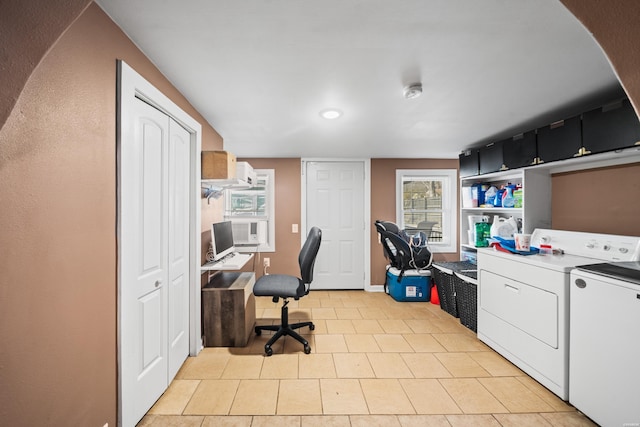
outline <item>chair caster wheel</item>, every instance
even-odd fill
[[[265,352],[266,356],[271,356],[273,353],[273,351],[271,347],[269,347],[265,346]]]
[[[261,335],[262,330],[257,327],[254,330],[256,335],[259,336]]]
[[[306,354],[310,354],[311,350],[311,347],[309,345],[305,345],[304,348],[304,353]]]
[[[315,330],[315,325],[313,324],[312,323],[309,327],[309,328],[311,331]]]

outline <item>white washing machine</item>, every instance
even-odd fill
[[[570,289],[570,347],[569,402],[601,426],[640,426],[640,262],[623,262],[582,266],[572,271]]]
[[[569,295],[570,273],[576,266],[611,261],[640,260],[640,237],[621,236],[543,229],[535,229],[530,244],[536,248],[545,243],[563,254],[551,255],[524,255],[501,252],[491,249],[478,249],[478,338],[484,342],[564,400],[569,400]]]

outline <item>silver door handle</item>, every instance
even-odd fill
[[[156,280],[154,285],[156,288],[160,286],[162,283],[162,281],[160,280]]]
[[[506,284],[505,283],[505,288],[517,293],[519,293],[519,288],[517,288],[517,287]]]

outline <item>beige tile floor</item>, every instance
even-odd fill
[[[591,421],[550,392],[476,338],[475,334],[437,306],[423,302],[396,302],[387,294],[359,291],[312,291],[307,297],[289,303],[291,321],[312,319],[316,326],[313,332],[306,328],[301,330],[312,346],[311,355],[304,354],[301,344],[287,336],[275,343],[273,357],[264,357],[263,347],[270,334],[253,335],[245,348],[206,348],[196,357],[189,357],[168,389],[140,422],[139,426],[217,426],[252,427],[269,425],[305,427],[440,426],[594,426]],[[265,297],[256,300],[258,324],[279,323],[280,307]]]

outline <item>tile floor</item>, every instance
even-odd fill
[[[594,426],[591,421],[550,392],[476,338],[475,334],[437,306],[422,302],[396,302],[387,294],[359,291],[312,291],[308,296],[290,303],[290,321],[313,319],[316,327],[312,333],[308,328],[301,330],[312,346],[312,354],[304,355],[301,344],[287,336],[273,345],[274,355],[266,358],[262,352],[269,333],[252,337],[245,348],[206,348],[196,357],[188,358],[169,388],[140,422],[138,426],[217,426],[252,427],[274,425],[287,427],[458,426]],[[257,323],[279,323],[280,306],[273,303],[270,298],[257,298]]]

